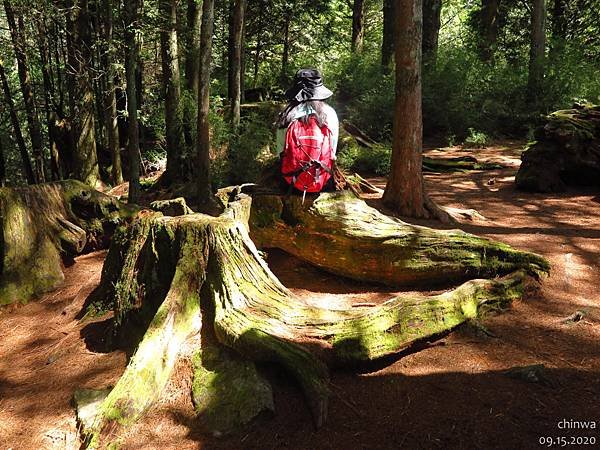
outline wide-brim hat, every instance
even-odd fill
[[[294,78],[294,83],[292,87],[285,92],[286,99],[290,101],[293,100],[300,102],[312,100],[324,100],[332,96],[333,92],[324,86],[321,74],[317,69],[300,69],[296,74]]]

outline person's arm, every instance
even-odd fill
[[[285,138],[287,129],[285,128],[277,128],[276,133],[276,144],[277,154],[281,154],[283,152],[285,143]]]
[[[331,130],[332,136],[333,159],[336,159],[337,147],[338,142],[339,138],[339,120],[335,111],[331,106],[327,105],[326,111],[327,117],[327,127]]]

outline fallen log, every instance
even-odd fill
[[[456,231],[447,232],[414,227],[380,214],[356,198],[343,194],[322,194],[302,206],[300,198],[261,193],[251,185],[223,190],[218,194],[226,209],[218,218],[197,213],[168,218],[157,212],[141,212],[128,229],[118,231],[111,245],[101,277],[102,303],[95,310],[114,310],[113,335],[131,334],[140,329],[146,332],[120,380],[97,409],[86,434],[88,447],[103,446],[118,439],[120,429],[140,418],[161,393],[182,350],[191,343],[201,346],[194,383],[194,400],[199,412],[206,414],[225,392],[232,392],[244,376],[244,389],[238,389],[235,406],[220,408],[220,421],[207,420],[217,433],[249,421],[261,411],[272,409],[269,384],[256,374],[252,361],[278,362],[298,380],[306,396],[316,427],[326,420],[329,391],[328,368],[371,361],[398,352],[420,339],[429,338],[478,316],[482,305],[502,306],[524,294],[531,276],[549,270],[544,258]],[[327,270],[338,273],[333,266],[336,258],[339,266],[356,266],[356,270],[343,270],[345,276],[399,285],[412,281],[462,279],[484,274],[491,279],[472,279],[438,296],[412,295],[396,297],[379,306],[335,310],[307,305],[288,290],[272,273],[248,234],[249,223],[254,237],[264,246],[270,238],[274,244]],[[363,260],[348,251],[353,246],[372,249],[372,275],[359,268]],[[334,247],[344,240],[344,251],[314,258],[302,246],[312,249],[321,245]],[[235,351],[240,361],[230,366],[211,345],[223,345]],[[198,340],[199,332],[214,333],[215,342],[205,347],[204,335]],[[235,376],[216,376],[220,370],[237,372]]]
[[[84,251],[106,247],[110,236],[117,226],[137,209],[123,205],[114,198],[103,194],[78,181],[67,180],[18,188],[0,188],[0,216],[2,231],[2,244],[0,248],[0,305],[15,303],[26,303],[33,297],[53,289],[63,281],[63,261],[68,263],[77,255]]]

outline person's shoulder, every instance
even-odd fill
[[[335,110],[332,106],[327,103],[324,103],[324,112],[329,116],[333,116],[337,117],[337,114]]]

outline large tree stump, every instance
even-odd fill
[[[523,295],[530,275],[548,270],[544,258],[456,231],[437,231],[408,225],[380,214],[359,200],[345,195],[324,194],[302,206],[301,199],[254,193],[251,198],[238,188],[221,191],[220,196],[227,208],[218,218],[196,213],[171,218],[156,212],[142,212],[128,229],[118,232],[111,245],[102,276],[98,309],[114,309],[114,334],[129,334],[140,328],[146,332],[119,382],[98,407],[87,432],[89,446],[101,446],[118,438],[119,429],[138,419],[160,395],[182,350],[200,344],[201,352],[195,356],[194,398],[197,409],[215,420],[209,421],[218,432],[249,420],[263,410],[273,409],[269,385],[255,371],[251,361],[278,362],[296,377],[305,393],[316,425],[321,426],[327,417],[328,368],[369,361],[399,352],[417,340],[441,333],[477,316],[483,304],[502,305]],[[295,296],[273,275],[248,234],[249,220],[253,234],[263,246],[269,242],[330,271],[355,278],[398,285],[429,279],[432,283],[469,278],[483,273],[492,279],[473,279],[438,296],[410,295],[396,297],[379,306],[336,310],[310,306]],[[223,362],[219,345],[232,349]],[[319,246],[334,248],[331,253],[314,250]],[[360,250],[361,258],[351,252],[354,245]],[[234,399],[222,396],[235,391]],[[359,269],[364,262],[370,270]]]
[[[122,204],[112,197],[103,194],[78,181],[68,180],[59,182],[28,186],[21,188],[0,188],[0,216],[2,231],[2,239],[0,247],[0,306],[17,302],[26,303],[33,297],[54,288],[63,281],[63,260],[68,261],[85,250],[99,248],[108,244],[108,239],[114,230],[124,217],[131,215],[136,209]]]
[[[565,190],[567,185],[593,185],[600,186],[600,106],[587,106],[575,105],[574,109],[557,111],[549,115],[547,123],[535,132],[536,141],[530,144],[522,156],[522,163],[515,179],[518,188],[538,192],[560,192]]]

